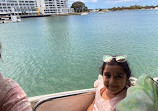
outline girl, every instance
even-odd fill
[[[103,64],[101,68],[101,76],[100,74],[97,81],[95,81],[94,86],[96,89],[96,93],[94,101],[90,106],[88,109],[88,111],[114,111],[116,110],[115,107],[120,101],[126,97],[127,86],[129,83],[129,77],[131,76],[131,72],[127,62],[127,57],[126,55],[120,56],[111,56],[107,55],[103,57]]]

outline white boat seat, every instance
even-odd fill
[[[54,97],[50,97],[42,100],[37,103],[34,108],[33,111],[86,111],[93,101],[95,96],[95,91],[93,90],[94,91],[83,93],[78,93],[78,92],[71,94],[61,95]]]

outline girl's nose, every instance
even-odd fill
[[[111,84],[115,83],[115,78],[111,77],[109,83]]]

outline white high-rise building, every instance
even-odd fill
[[[69,8],[67,7],[68,3],[68,0],[38,0],[37,3],[39,10],[43,15],[58,14],[64,14],[73,13],[74,11],[74,9],[73,8]]]
[[[72,13],[75,11],[71,8],[68,8],[67,5],[68,0],[0,0],[0,15],[8,15],[12,14],[17,15],[36,15],[41,14],[45,15],[58,14],[65,14]]]
[[[3,15],[9,14],[20,15],[37,15],[38,12],[36,8],[37,8],[37,4],[36,0],[0,0],[0,14]]]

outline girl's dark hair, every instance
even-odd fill
[[[130,69],[127,61],[123,62],[117,62],[114,57],[110,62],[103,62],[103,64],[100,68],[100,74],[103,75],[103,71],[104,71],[106,65],[117,65],[122,66],[124,70],[127,75],[127,79],[129,79],[130,76],[131,78],[131,70]]]

